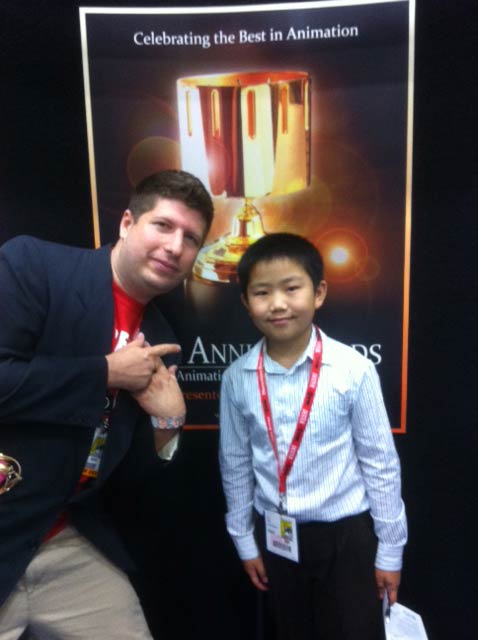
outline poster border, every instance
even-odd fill
[[[181,7],[79,7],[81,42],[87,133],[87,138],[91,191],[93,222],[94,245],[97,249],[101,245],[95,159],[94,152],[94,135],[89,67],[86,17],[90,14],[119,15],[167,15],[225,13],[268,12],[287,11],[333,7],[359,6],[405,2],[408,6],[408,70],[407,123],[404,238],[403,304],[402,329],[401,386],[400,411],[400,427],[391,427],[394,434],[407,434],[408,367],[409,353],[409,322],[411,259],[412,186],[413,168],[413,131],[414,85],[415,23],[415,0],[314,0],[312,1],[265,4]],[[185,430],[219,430],[219,425],[207,424],[205,425],[185,425]]]

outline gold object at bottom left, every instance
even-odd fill
[[[6,493],[22,480],[21,472],[22,471],[20,463],[14,458],[0,452],[0,495]]]

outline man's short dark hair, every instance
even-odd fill
[[[260,262],[266,262],[286,258],[297,263],[304,269],[311,279],[315,290],[323,278],[323,261],[320,253],[316,247],[302,236],[289,233],[273,233],[262,237],[248,248],[239,262],[237,272],[240,288],[243,295],[247,298],[247,289],[252,269]]]
[[[146,177],[137,184],[131,196],[128,208],[136,221],[143,214],[153,209],[160,198],[182,201],[186,206],[199,212],[206,223],[206,233],[208,232],[212,222],[214,210],[211,197],[200,180],[188,172],[177,170],[165,170]]]

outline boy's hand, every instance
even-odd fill
[[[376,568],[375,571],[377,587],[380,599],[382,600],[386,591],[388,598],[391,607],[397,600],[398,589],[400,584],[401,575],[401,571],[385,571]]]
[[[251,581],[256,588],[262,591],[268,591],[268,579],[262,559],[259,555],[259,557],[252,559],[243,561],[243,566]]]

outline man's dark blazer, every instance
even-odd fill
[[[72,524],[115,563],[127,571],[133,568],[128,556],[101,507],[101,489],[113,472],[117,473],[129,458],[135,463],[125,468],[126,478],[155,461],[156,457],[149,419],[127,392],[119,392],[117,405],[111,417],[109,434],[98,477],[88,488],[76,495],[76,487],[89,451],[94,431],[101,418],[105,402],[107,382],[107,363],[104,356],[111,352],[114,311],[109,245],[97,250],[73,248],[21,236],[6,243],[0,250],[0,452],[16,458],[22,466],[23,480],[10,491],[0,496],[0,604],[4,601],[24,571],[61,511],[66,507]],[[174,336],[153,301],[145,310],[142,329],[150,343],[175,342]]]

